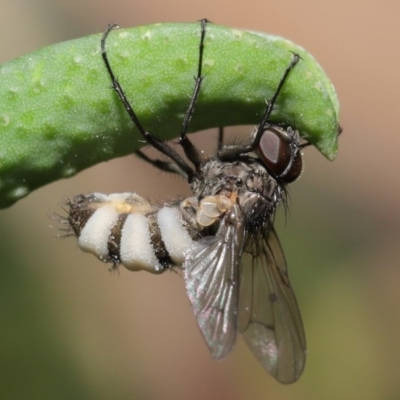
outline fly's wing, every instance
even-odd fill
[[[243,334],[246,343],[262,366],[281,383],[292,383],[299,378],[304,368],[306,356],[306,347],[305,336],[300,313],[294,293],[288,278],[286,262],[282,249],[273,227],[264,228],[257,243],[253,243],[243,252],[240,285],[240,296],[238,330]]]
[[[237,320],[240,260],[245,234],[242,213],[236,204],[230,212],[223,217],[216,235],[212,237],[206,237],[197,242],[190,248],[183,265],[187,293],[195,316],[201,331],[214,359],[221,359],[229,353],[235,341],[237,328]]]

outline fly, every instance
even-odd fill
[[[204,157],[186,135],[203,80],[202,69],[207,20],[203,18],[201,25],[198,66],[194,90],[182,124],[179,141],[188,162],[169,145],[143,127],[112,70],[106,51],[106,39],[116,25],[110,23],[101,40],[101,54],[115,91],[133,123],[147,143],[168,157],[168,161],[152,160],[139,150],[139,156],[162,170],[182,175],[191,187],[192,197],[162,205],[147,200],[134,193],[78,195],[68,201],[68,215],[66,222],[78,238],[79,246],[83,251],[92,253],[104,262],[111,262],[115,266],[122,264],[130,270],[145,270],[155,273],[161,273],[174,266],[182,266],[188,298],[199,327],[213,357],[220,360],[232,350],[238,331],[242,334],[247,345],[264,368],[281,383],[295,382],[303,372],[306,356],[306,343],[301,317],[295,296],[289,281],[285,258],[273,226],[275,210],[280,203],[285,203],[287,184],[298,178],[302,170],[301,149],[308,143],[300,143],[299,133],[290,127],[271,123],[269,119],[275,103],[286,80],[301,58],[297,54],[293,55],[272,97],[268,102],[260,123],[251,133],[244,144],[224,145],[222,128],[220,132],[217,151],[212,156]]]

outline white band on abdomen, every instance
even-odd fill
[[[92,253],[104,262],[110,261],[108,246],[108,242],[111,231],[117,222],[118,218],[118,214],[112,205],[105,205],[94,212],[81,231],[78,242],[79,246],[82,251]]]
[[[159,272],[162,268],[155,254],[154,248],[151,243],[148,219],[143,214],[135,213],[128,216],[123,226],[122,230],[120,246],[120,258],[123,265],[130,270],[146,270],[150,272]]]
[[[187,231],[182,225],[179,212],[176,208],[164,207],[158,211],[157,217],[157,221],[161,232],[161,236],[171,259],[176,265],[181,265],[184,260],[184,252],[189,248],[193,241]]]

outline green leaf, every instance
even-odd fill
[[[103,63],[100,52],[101,35],[97,34],[47,47],[0,66],[1,85],[0,90],[0,207],[7,207],[33,190],[54,180],[71,176],[94,164],[131,153],[143,145],[142,139],[130,120],[117,96],[110,88],[110,80]],[[190,132],[214,127],[253,124],[258,123],[265,108],[265,102],[271,98],[285,70],[292,58],[291,51],[299,53],[302,58],[291,73],[279,96],[271,120],[288,124],[299,130],[302,137],[312,143],[329,159],[333,159],[337,151],[338,116],[339,106],[333,86],[316,61],[301,48],[283,39],[263,34],[255,34],[210,24],[207,28],[203,71],[205,76],[198,103],[189,127]],[[112,67],[144,127],[167,140],[177,137],[194,85],[194,76],[197,70],[200,23],[184,24],[160,24],[113,31],[107,39],[107,50]]]

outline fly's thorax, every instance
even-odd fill
[[[195,195],[199,200],[199,206],[197,214],[197,221],[206,226],[206,220],[204,216],[215,218],[231,208],[234,203],[238,203],[244,215],[245,222],[248,229],[261,226],[265,221],[271,218],[284,193],[282,185],[272,176],[267,171],[257,158],[253,157],[243,157],[242,159],[230,162],[222,161],[218,159],[213,159],[206,163],[202,169],[202,174],[196,177],[192,184],[192,189]],[[223,202],[224,197],[231,206],[227,205],[225,210]]]
[[[94,193],[85,196],[80,195],[69,200],[68,223],[78,238],[78,244],[82,251],[91,253],[104,262],[111,262],[115,265],[122,264],[130,270],[145,270],[155,273],[163,272],[168,267],[172,265],[181,265],[184,260],[184,253],[192,244],[194,239],[199,239],[199,232],[195,220],[195,213],[198,206],[194,200],[191,208],[186,209],[182,206],[182,202],[175,202],[161,206],[155,205],[134,193],[126,193],[106,195],[98,193]]]

